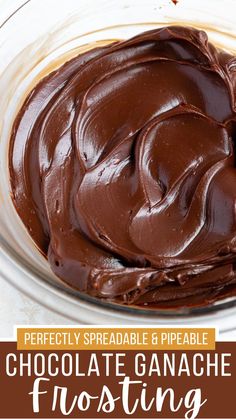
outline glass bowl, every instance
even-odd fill
[[[49,0],[42,2],[35,0],[22,1],[14,0],[10,2],[3,0],[1,5],[0,28],[0,107],[1,111],[0,140],[0,275],[31,298],[77,323],[96,324],[132,324],[217,326],[222,333],[236,328],[236,299],[223,300],[211,306],[197,309],[165,310],[150,310],[143,308],[122,306],[101,301],[79,293],[68,287],[52,273],[47,262],[37,249],[28,234],[17,214],[11,200],[8,165],[8,150],[10,133],[15,116],[26,96],[40,79],[68,59],[92,47],[119,39],[124,39],[146,30],[172,24],[183,24],[205,29],[208,33],[210,40],[219,46],[232,51],[236,46],[234,30],[236,21],[235,0],[213,0],[209,1],[181,0],[176,5],[170,0],[95,0]]]

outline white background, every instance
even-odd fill
[[[4,281],[1,277],[0,279],[0,338],[9,338],[13,337],[13,326],[16,324],[42,324],[55,325],[59,324],[62,325],[71,324],[72,322],[56,314],[33,301]]]

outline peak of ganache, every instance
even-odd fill
[[[207,33],[192,28],[172,26],[145,32],[128,40],[93,49],[74,58],[42,80],[31,92],[16,118],[11,137],[9,160],[13,200],[17,211],[39,249],[46,255],[53,271],[68,284],[82,292],[118,303],[164,308],[208,305],[219,299],[236,295],[236,178],[234,142],[236,114],[235,104],[236,58],[208,42]]]

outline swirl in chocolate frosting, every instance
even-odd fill
[[[36,244],[47,257],[54,273],[69,285],[88,294],[120,303],[164,307],[177,307],[209,304],[220,298],[236,295],[235,263],[236,259],[236,179],[234,141],[236,58],[227,53],[217,49],[209,42],[205,32],[183,27],[167,27],[143,33],[131,39],[91,50],[71,60],[42,80],[29,95],[15,121],[11,139],[9,160],[13,200],[18,213]]]

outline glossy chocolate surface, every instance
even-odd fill
[[[223,297],[236,295],[235,263],[236,259],[236,178],[234,141],[236,112],[235,104],[236,58],[209,43],[205,32],[183,27],[167,27],[143,33],[131,39],[91,50],[71,60],[42,80],[30,94],[16,118],[11,137],[9,160],[13,202],[19,215],[39,249],[46,255],[53,271],[68,284],[85,293],[115,302],[166,308],[207,305]]]

